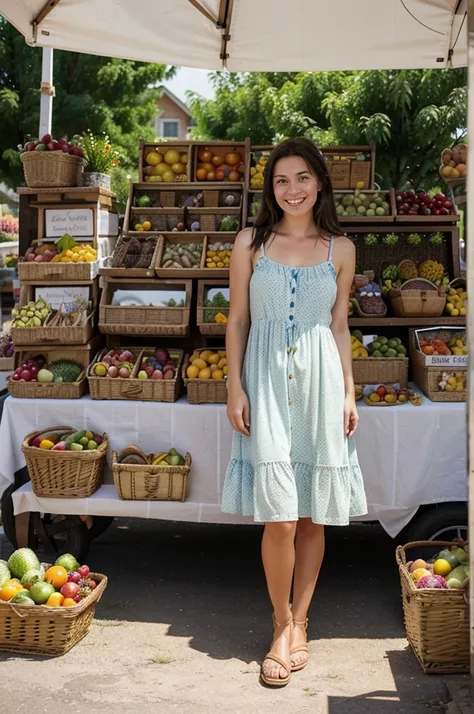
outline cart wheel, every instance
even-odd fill
[[[451,541],[457,538],[468,540],[468,507],[466,502],[453,502],[449,503],[439,504],[421,509],[414,517],[408,526],[400,533],[399,542],[403,544],[414,541],[442,540]],[[426,548],[410,550],[410,559],[431,557],[428,553]],[[433,548],[432,556],[437,553],[437,549]]]
[[[92,524],[89,528],[89,535],[90,541],[98,537],[104,533],[108,529],[115,519],[113,517],[99,516],[92,516],[93,520]]]
[[[16,549],[18,546],[16,536],[16,526],[13,505],[12,493],[19,487],[15,484],[11,484],[3,493],[1,499],[1,513],[3,529],[6,537],[12,546]],[[29,530],[28,535],[28,546],[34,550],[37,546],[37,542],[32,525],[33,514],[30,514]]]
[[[53,554],[55,558],[64,553],[71,553],[80,563],[84,562],[89,550],[90,542],[90,538],[88,529],[85,523],[77,516],[68,516],[53,514],[45,514],[42,518],[37,513],[34,522],[34,530],[37,537],[42,543],[46,551]]]

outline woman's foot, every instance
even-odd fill
[[[292,632],[290,656],[291,656],[291,668],[293,672],[302,670],[307,665],[309,653],[307,641],[307,631],[308,619],[301,621],[293,620],[293,628]]]
[[[282,686],[288,683],[291,676],[290,645],[292,638],[293,622],[291,618],[287,622],[280,624],[274,618],[274,632],[273,641],[269,652],[262,664],[262,678],[265,683],[271,686]]]

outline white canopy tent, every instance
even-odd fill
[[[119,0],[0,0],[0,11],[25,37],[28,43],[40,46],[122,58],[217,70],[226,67],[231,71],[281,71],[459,67],[467,64],[467,0]]]

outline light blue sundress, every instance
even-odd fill
[[[353,440],[344,434],[344,402],[345,394],[342,367],[338,350],[330,328],[331,312],[337,294],[336,271],[332,261],[333,241],[331,237],[328,260],[315,266],[295,268],[272,261],[265,254],[263,245],[250,282],[250,301],[251,323],[241,381],[250,403],[250,438],[234,431],[231,459],[228,467],[223,491],[222,510],[227,513],[253,516],[256,522],[292,521],[309,516],[313,522],[328,525],[347,525],[350,517],[367,514],[367,506],[362,477]]]

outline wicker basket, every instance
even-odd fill
[[[24,606],[16,605],[6,602],[0,602],[0,651],[47,656],[51,657],[65,654],[85,636],[94,617],[96,606],[102,596],[108,581],[106,576],[98,573],[90,573],[88,577],[92,579],[97,583],[97,587],[84,599],[76,605],[71,607]]]
[[[152,455],[148,456],[150,463],[146,465],[140,465],[122,464],[117,461],[117,455],[114,450],[112,460],[112,468],[115,484],[119,497],[124,500],[161,500],[185,501],[187,494],[188,478],[192,461],[190,454],[186,453],[184,466],[151,466]]]
[[[410,543],[396,548],[396,558],[400,574],[404,619],[407,637],[425,673],[434,674],[462,673],[469,671],[469,609],[467,593],[464,589],[417,589],[409,574],[406,564],[406,552],[412,548],[435,547],[440,549],[452,546],[453,542],[441,541],[420,541]]]
[[[34,493],[37,497],[50,498],[86,498],[90,496],[99,488],[102,478],[108,444],[107,436],[104,434],[102,442],[95,451],[52,451],[29,446],[30,440],[46,432],[42,430],[31,433],[23,441],[22,448]],[[51,427],[48,432],[55,430],[74,433],[75,430],[70,427]]]
[[[387,313],[387,306],[384,300],[384,308],[383,312],[371,314],[365,313],[361,310],[358,300],[354,297],[355,298],[351,298],[356,314],[356,316],[366,318],[385,317]]]
[[[138,355],[136,364],[131,377],[127,379],[94,376],[93,369],[96,362],[100,361],[107,350],[102,351],[88,368],[87,376],[92,399],[148,401],[167,402],[171,403],[177,401],[180,395],[182,387],[182,376],[183,352],[179,350],[169,350],[171,356],[177,363],[175,380],[143,380],[137,378],[142,358],[149,355],[154,354],[155,350],[149,349],[137,350]]]
[[[33,188],[62,187],[73,187],[80,186],[81,182],[81,174],[83,167],[83,160],[79,157],[66,154],[60,151],[52,152],[25,152],[21,154],[25,178],[28,187]]]
[[[432,282],[416,278],[405,282],[401,289],[389,290],[389,296],[393,313],[399,317],[438,317],[442,315],[446,304],[446,294],[445,289],[439,289]],[[426,283],[427,290],[419,289],[410,289],[410,283],[417,284],[421,282]]]
[[[206,335],[225,335],[226,331],[227,323],[205,322],[205,312],[213,310],[214,315],[220,312],[226,316],[229,314],[229,308],[208,308],[204,306],[205,299],[210,288],[212,289],[219,288],[228,289],[228,282],[224,285],[222,281],[216,280],[198,280],[197,306],[196,321],[201,334]]]
[[[468,368],[457,366],[429,366],[425,364],[425,355],[416,348],[415,343],[415,333],[412,329],[410,332],[410,357],[413,376],[414,380],[423,393],[433,402],[462,402],[467,400],[467,391],[457,392],[458,391],[449,392],[440,389],[439,384],[441,380],[443,372],[453,372],[464,371]]]
[[[353,375],[354,383],[359,385],[392,384],[399,383],[401,388],[406,388],[408,381],[408,365],[409,361],[407,357],[388,358],[370,357],[365,358],[357,358],[352,360]]]
[[[100,261],[75,263],[49,262],[39,262],[22,260],[18,265],[18,273],[21,281],[41,281],[49,279],[65,281],[87,281],[92,280],[98,276]]]
[[[11,328],[13,342],[17,345],[46,345],[55,344],[59,345],[74,344],[85,344],[92,338],[94,330],[93,319],[93,314],[90,314],[84,325],[76,326],[49,326],[53,316],[51,314],[43,326],[37,327]]]
[[[188,402],[191,404],[212,403],[227,403],[227,387],[225,378],[221,380],[207,379],[190,379],[186,377],[186,370],[189,365],[189,361],[185,360],[183,366],[183,380],[186,386]],[[212,348],[216,350],[223,348]],[[197,350],[200,352],[205,350]]]

